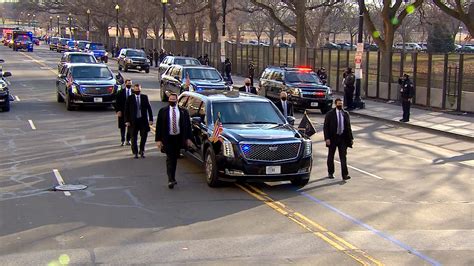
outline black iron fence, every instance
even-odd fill
[[[410,74],[416,87],[415,103],[423,106],[460,111],[474,112],[474,54],[464,54],[452,53],[446,54],[414,53],[392,52],[390,71],[383,71],[381,67],[381,53],[376,51],[365,51],[363,59],[362,96],[387,100],[398,100],[399,96],[398,78],[404,73]],[[277,65],[298,66],[296,62],[304,62],[303,65],[308,66],[314,69],[324,66],[328,73],[328,83],[336,91],[342,91],[342,74],[346,67],[354,67],[355,51],[306,48],[302,49],[294,48],[284,48],[268,46],[242,45],[226,43],[226,55],[232,62],[234,75],[247,76],[250,62],[254,65],[256,78],[260,75],[268,65]],[[212,66],[222,70],[220,59],[220,44],[218,43],[165,40],[164,49],[176,55],[185,55],[195,57],[208,54]],[[160,41],[155,39],[144,40],[125,38],[119,38],[119,47],[152,49],[160,47]],[[114,47],[115,38],[109,38],[108,47]],[[303,54],[302,60],[296,59]]]

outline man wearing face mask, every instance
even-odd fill
[[[336,147],[338,150],[341,166],[342,177],[344,181],[351,178],[348,172],[346,156],[348,147],[352,148],[353,144],[353,137],[352,133],[349,113],[343,109],[343,101],[339,98],[335,99],[336,108],[326,113],[324,124],[324,137],[328,151],[327,165],[328,169],[328,179],[334,179],[334,158]]]
[[[285,118],[289,116],[293,116],[293,106],[287,99],[287,93],[283,91],[280,94],[280,101],[277,101],[276,104],[277,107],[285,117]]]
[[[153,118],[152,109],[148,99],[147,95],[141,94],[141,88],[139,84],[135,84],[133,87],[133,94],[127,98],[125,109],[125,123],[131,133],[131,142],[132,153],[134,154],[134,158],[138,160],[138,153],[143,158],[145,158],[145,146],[147,138],[148,132],[150,131],[150,127],[153,123]],[[140,149],[139,151],[137,145],[138,139],[138,133],[140,133]]]
[[[124,118],[125,104],[128,97],[133,94],[132,89],[132,82],[129,78],[125,82],[125,88],[121,89],[117,94],[116,103],[114,107],[115,107],[116,114],[118,118],[118,128],[120,129],[121,141],[121,146],[124,146],[125,140],[127,145],[130,145],[130,130],[127,130],[127,127],[126,127]]]
[[[245,86],[240,87],[239,90],[241,92],[243,92],[257,94],[257,92],[256,88],[251,85],[251,80],[248,78],[247,77],[244,81]]]
[[[170,105],[160,109],[157,117],[155,141],[158,149],[167,154],[166,165],[167,165],[168,185],[169,189],[173,189],[177,184],[175,176],[178,158],[180,154],[180,149],[191,148],[192,144],[191,137],[192,139],[191,124],[189,114],[187,110],[176,105],[178,97],[176,93],[170,93],[168,101]]]

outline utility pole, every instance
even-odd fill
[[[361,99],[360,94],[361,94],[361,90],[362,68],[362,59],[364,50],[363,35],[363,0],[359,0],[359,10],[358,33],[358,40],[357,49],[355,57],[355,62],[356,68],[355,72],[356,80],[356,84],[354,104],[354,108],[364,108],[365,105]]]

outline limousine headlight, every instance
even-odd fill
[[[78,86],[74,84],[72,85],[71,86],[71,92],[74,94],[79,94],[78,87]]]
[[[234,158],[234,155],[233,146],[231,142],[225,139],[224,139],[222,147],[223,154],[225,157]]]
[[[310,140],[304,140],[304,157],[308,157],[312,155],[312,141]]]

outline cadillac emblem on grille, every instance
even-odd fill
[[[271,146],[270,145],[269,150],[273,152],[277,151],[278,147],[279,146]]]

